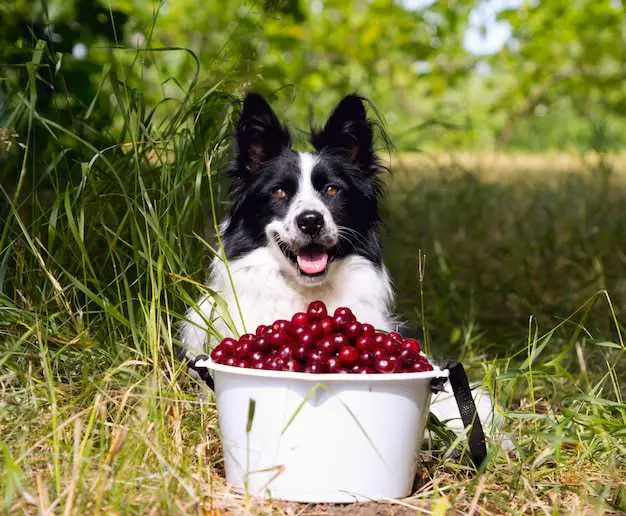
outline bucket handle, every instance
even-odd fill
[[[448,379],[452,388],[459,410],[464,427],[469,428],[468,437],[468,443],[471,459],[475,467],[479,469],[487,454],[487,450],[484,432],[480,421],[464,367],[460,362],[450,362],[445,367],[449,372]],[[199,361],[208,359],[207,355],[199,355],[191,359],[181,352],[180,357],[191,370],[195,371],[211,390],[214,390],[214,380],[206,367],[196,365]],[[442,391],[445,378],[435,378],[430,386],[434,392]]]
[[[468,445],[471,460],[475,467],[479,468],[485,460],[487,453],[486,441],[484,432],[471,391],[467,375],[463,366],[460,362],[453,361],[448,363],[445,367],[449,372],[448,378],[459,410],[464,427],[468,429]],[[432,392],[440,392],[444,390],[445,378],[434,378],[431,386]]]

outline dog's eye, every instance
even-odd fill
[[[339,190],[338,186],[334,185],[335,184],[331,184],[327,186],[325,190],[325,194],[330,197],[334,197],[338,194]]]
[[[282,199],[286,198],[288,194],[286,192],[283,188],[279,187],[277,187],[272,190],[272,196],[276,198],[277,199]]]

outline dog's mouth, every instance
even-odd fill
[[[298,271],[304,276],[313,277],[323,276],[327,271],[329,265],[332,261],[334,257],[334,248],[327,248],[319,244],[313,243],[307,245],[297,250],[293,250],[288,244],[281,240],[279,236],[275,234],[274,238],[284,256],[297,267]]]

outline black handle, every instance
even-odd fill
[[[462,364],[458,362],[451,362],[446,367],[449,371],[449,379],[459,410],[464,427],[469,427],[468,439],[468,443],[471,459],[476,468],[480,467],[487,455],[487,450],[484,432],[477,411],[471,391],[466,373]]]

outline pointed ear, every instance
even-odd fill
[[[313,132],[311,142],[318,151],[326,149],[343,154],[356,164],[362,167],[368,167],[374,158],[372,125],[368,120],[364,103],[362,98],[356,95],[348,95],[341,100],[330,116],[323,129],[318,132]]]
[[[284,148],[289,146],[291,142],[288,130],[281,124],[264,97],[256,93],[250,93],[245,97],[236,130],[237,150],[238,154],[237,158],[241,169],[253,173],[257,172],[266,162],[276,157]]]

